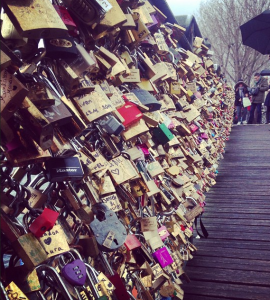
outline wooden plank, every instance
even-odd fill
[[[219,227],[221,224],[228,225],[239,225],[239,226],[247,224],[246,223],[246,219],[237,219],[239,218],[233,219],[228,219],[230,218],[224,219],[226,218],[221,219],[214,217],[209,217],[203,216],[203,220],[204,224],[206,227],[207,229],[207,225],[214,224],[212,225],[217,224]],[[270,226],[270,220],[248,220],[248,224],[251,226]]]
[[[243,300],[269,300],[270,288],[268,287],[260,287],[249,285],[227,284],[223,283],[213,284],[213,282],[209,282],[193,281],[192,284],[183,286],[185,292],[190,294],[204,296],[209,296],[216,297],[217,295],[222,298],[222,297],[229,298],[230,300],[234,299]],[[196,300],[195,296],[193,299]]]
[[[257,249],[257,251],[253,249],[238,249],[234,248],[230,251],[226,248],[221,247],[217,246],[214,248],[205,246],[200,248],[200,251],[197,251],[195,255],[198,256],[205,256],[220,257],[235,258],[242,259],[263,260],[270,260],[270,251]]]
[[[230,205],[232,206],[228,208],[226,207],[222,207],[220,208],[219,206],[214,208],[215,207],[206,207],[205,210],[210,213],[211,211],[215,212],[215,214],[219,214],[221,212],[225,213],[226,212],[231,212],[244,213],[246,214],[251,213],[264,214],[269,216],[269,212],[263,208],[252,207],[247,205],[247,206],[238,206]]]
[[[244,284],[262,286],[270,286],[270,272],[261,272],[250,270],[240,270],[222,269],[216,268],[214,272],[211,268],[207,267],[196,267],[190,266],[187,273],[191,280],[199,280],[203,278],[203,281],[220,282],[224,283],[239,284]]]
[[[215,216],[211,213],[206,210],[203,215],[205,219],[208,215],[208,217],[216,218],[217,217],[221,218],[236,219],[253,219],[257,218],[259,220],[267,220],[269,217],[269,215],[265,214],[255,214],[239,213],[239,214],[236,212],[226,213],[221,212],[215,215]]]
[[[216,297],[207,296],[203,296],[191,294],[185,294],[184,299],[185,300],[224,300],[228,299],[226,300],[231,300],[231,298],[226,298],[228,297],[224,298],[225,297],[220,298],[215,296]]]
[[[244,240],[248,240],[252,242],[261,241],[266,241],[270,240],[270,234],[268,230],[268,233],[264,233],[260,235],[259,232],[255,233],[245,232],[241,231],[239,227],[239,230],[236,232],[229,232],[223,231],[219,232],[210,230],[208,230],[209,236],[208,238],[210,239],[214,239],[216,238],[220,239],[235,240],[240,240],[238,241]]]
[[[224,225],[222,229],[222,231],[220,230],[220,226],[215,225],[211,225],[207,223],[203,224],[206,226],[207,231],[211,232],[216,231],[221,232],[230,232],[234,231],[235,232],[239,232],[239,230],[249,233],[264,234],[269,232],[269,227],[256,226],[240,225],[242,226],[236,225],[237,226],[229,225]]]
[[[215,268],[219,269],[242,270],[249,270],[266,272],[270,273],[270,262],[265,260],[240,259],[236,258],[217,257],[207,256],[196,256],[188,263],[187,272],[189,272],[189,268],[193,266],[198,268],[201,267],[207,267],[211,269],[214,274],[215,272]]]

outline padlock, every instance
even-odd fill
[[[73,298],[69,292],[61,277],[55,268],[51,266],[43,264],[41,264],[36,267],[37,274],[43,276],[49,275],[49,277],[54,279],[55,280],[55,284],[58,288],[61,294],[64,298],[68,300],[72,300]]]
[[[162,55],[166,55],[169,51],[168,45],[166,43],[163,35],[161,31],[159,30],[158,32],[154,33],[154,37],[156,41],[157,45],[157,53],[158,53]]]
[[[138,109],[136,105],[131,102],[127,101],[126,101],[125,105],[118,109],[117,110],[124,119],[125,120],[123,123],[124,126],[127,127],[131,125],[140,120],[143,116],[142,112]]]
[[[55,126],[56,125],[61,125],[65,124],[69,122],[73,115],[72,114],[69,110],[68,108],[69,108],[67,101],[65,101],[64,97],[59,89],[60,85],[56,79],[56,78],[51,68],[40,64],[38,67],[38,74],[39,78],[43,81],[55,98],[55,105],[53,105],[41,111],[46,119]],[[48,77],[50,77],[53,82],[49,81],[47,77],[42,74],[42,71],[46,73]],[[57,87],[54,86],[56,85]]]
[[[153,132],[153,136],[162,144],[164,145],[168,142],[172,140],[174,137],[174,136],[170,130],[168,129],[164,123],[160,124],[159,123],[158,127],[154,128]]]
[[[86,225],[85,224],[82,228],[82,231],[84,231],[83,235],[82,232],[80,233],[79,238],[78,245],[82,246],[84,256],[89,256],[94,258],[99,254],[99,250],[96,238],[91,232],[90,228]]]
[[[82,22],[87,25],[90,25],[97,21],[107,12],[112,8],[111,4],[107,1],[96,1],[96,0],[90,3],[91,2],[84,0],[80,0],[82,1],[78,2],[74,0],[64,0],[63,2],[67,8],[71,13],[73,15],[81,22]]]
[[[126,230],[122,223],[118,219],[116,215],[113,211],[109,210],[105,204],[96,204],[93,208],[94,213],[96,213],[96,218],[91,222],[90,226],[97,240],[100,249],[110,252],[115,250],[121,247],[124,243],[127,235]]]
[[[125,126],[118,121],[114,116],[110,115],[107,115],[101,118],[97,121],[102,128],[103,129],[108,133],[110,134],[119,135],[125,128]]]
[[[141,247],[141,243],[136,236],[137,235],[131,234],[127,235],[127,236],[126,240],[124,244],[128,251],[130,251],[137,248]]]
[[[161,107],[161,103],[158,102],[156,98],[147,91],[142,89],[135,89],[131,90],[141,102],[144,105],[149,108],[149,112],[151,112],[159,110]]]
[[[52,145],[53,139],[53,127],[45,117],[29,99],[30,98],[26,97],[25,98],[18,112],[18,116],[20,116],[21,124],[31,133],[33,137],[40,147],[44,150],[48,149]]]
[[[25,129],[21,128],[17,131],[17,138],[10,143],[11,149],[4,153],[7,158],[13,166],[22,166],[34,163],[42,162],[47,159],[51,157],[51,156],[48,150],[42,150],[41,148],[29,134]],[[8,145],[5,146],[8,148]]]
[[[75,190],[72,185],[68,182],[66,186],[61,190],[61,194],[63,197],[69,204],[72,209],[76,215],[82,222],[84,224],[90,224],[93,220],[94,218],[92,210],[88,205],[82,203]]]
[[[53,105],[55,105],[55,99],[50,91],[42,80],[37,76],[33,76],[33,81],[30,81],[26,83],[26,85],[29,91],[28,97],[38,109],[44,109],[48,108]]]
[[[65,88],[70,97],[78,96],[88,94],[95,90],[95,86],[94,84],[87,75],[83,75],[78,77],[78,83],[76,78],[75,83],[75,84],[71,86],[70,85],[66,85]]]
[[[1,73],[1,115],[6,121],[10,119],[14,114],[19,107],[22,102],[27,95],[28,94],[28,90],[26,88],[15,76],[11,74],[6,70],[2,70]]]
[[[98,255],[101,260],[103,264],[107,274],[106,274],[111,283],[113,284],[115,288],[114,293],[118,300],[125,300],[130,298],[130,297],[124,284],[121,278],[118,273],[115,272],[111,267],[107,259],[103,253],[102,252]]]
[[[12,21],[17,30],[23,37],[36,38],[54,38],[67,36],[68,32],[67,28],[50,2],[46,2],[39,0],[35,0],[31,3],[22,3],[20,6],[12,1],[8,1],[3,3],[5,11],[9,17]],[[25,22],[24,19],[27,14],[28,18],[28,22]]]
[[[87,277],[86,272],[86,267],[83,261],[79,259],[76,259],[64,265],[61,271],[62,276],[71,284],[75,286],[83,286],[85,283]]]
[[[173,263],[173,260],[171,256],[166,247],[164,247],[159,249],[152,254],[154,258],[158,261],[162,268],[163,268]]]
[[[69,13],[65,6],[61,5],[60,4],[58,0],[54,0],[53,3],[53,5],[58,14],[68,29],[68,31],[69,35],[73,36],[77,36],[78,34],[78,30],[77,26],[72,18]]]
[[[62,38],[56,38],[44,39],[44,46],[46,50],[46,56],[50,57],[51,58],[59,58],[63,57],[68,58],[76,58],[78,54],[78,51],[73,37],[64,37]]]
[[[21,67],[23,63],[19,58],[18,56],[14,54],[14,53],[8,46],[5,42],[1,40],[0,42],[1,54],[1,70],[3,70],[7,68],[8,72],[12,74],[16,71]]]
[[[46,208],[45,208],[39,216],[33,221],[29,227],[29,231],[30,231],[38,238],[42,236],[45,232],[52,229],[55,224],[57,219],[59,215],[59,213],[50,209]]]
[[[136,26],[136,28],[131,30],[132,34],[133,34],[137,44],[138,44],[146,38],[150,33],[146,25],[142,20],[139,13],[138,12],[134,12],[133,14],[133,18],[135,22]]]
[[[78,76],[80,76],[91,71],[96,68],[96,63],[95,61],[81,44],[76,44],[77,54],[75,58],[65,58],[66,63],[68,64],[77,75]]]
[[[31,233],[26,233],[26,232],[22,235],[17,227],[13,224],[8,216],[1,210],[1,229],[11,243],[11,244],[15,251],[22,260],[27,268],[30,270],[33,270],[33,268],[42,263],[47,259],[47,255],[36,237]]]
[[[2,11],[1,16],[1,35],[5,40],[5,42],[8,47],[15,48],[21,48],[25,46],[27,42],[28,39],[24,37],[22,37],[16,29],[13,23],[10,19],[7,14]]]
[[[45,163],[46,171],[47,176],[50,181],[51,182],[55,182],[60,181],[58,182],[69,181],[74,181],[82,179],[84,174],[83,171],[79,158],[77,157],[63,158],[60,157],[56,158],[52,158]]]

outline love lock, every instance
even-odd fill
[[[93,211],[95,215],[95,219],[91,222],[90,226],[96,238],[99,247],[102,251],[109,252],[114,251],[121,247],[124,243],[126,239],[127,235],[126,230],[124,226],[120,221],[114,211],[108,209],[108,207],[104,204],[100,203],[93,206]]]

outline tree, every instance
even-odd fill
[[[203,36],[207,38],[211,44],[211,50],[214,50],[213,60],[220,65],[226,78],[233,83],[237,82],[240,78],[249,84],[252,79],[255,72],[259,72],[263,69],[267,68],[268,57],[247,46],[242,45],[241,33],[239,26],[263,12],[264,10],[269,9],[269,0],[205,0],[201,3],[199,13],[195,16]]]

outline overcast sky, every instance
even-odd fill
[[[170,7],[172,11],[175,16],[179,15],[194,14],[194,12],[198,11],[200,3],[203,0],[166,0]]]

